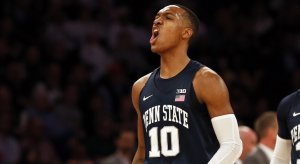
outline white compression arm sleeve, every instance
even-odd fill
[[[214,130],[218,140],[220,144],[220,148],[218,150],[211,159],[208,164],[232,164],[238,159],[241,154],[242,150],[242,142],[239,135],[238,126],[236,118],[234,114],[228,114],[226,115],[218,116],[211,119]]]
[[[278,136],[277,137],[275,147],[273,155],[272,154],[271,164],[288,164],[290,163],[291,151],[291,140],[284,139]]]

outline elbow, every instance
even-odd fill
[[[238,139],[231,143],[231,153],[234,160],[234,161],[238,160],[242,153],[243,147],[243,145],[241,139]]]
[[[238,159],[242,153],[243,147],[242,141],[240,139],[236,141],[233,145],[232,151],[236,154],[236,158]]]
[[[229,154],[232,154],[233,159],[238,160],[236,159],[240,159],[239,158],[242,153],[243,147],[242,141],[239,139],[237,140],[236,140],[227,144],[230,145],[229,152],[232,152]]]
[[[216,163],[220,164],[224,164],[233,163],[237,160],[238,160],[242,152],[243,147],[242,142],[239,138],[238,140],[234,140],[226,142],[221,143],[219,150],[216,153],[209,162],[208,164],[216,164]]]

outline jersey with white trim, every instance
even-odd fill
[[[291,157],[291,164],[296,164],[298,160],[300,163],[300,90],[298,90],[288,95],[282,99],[278,106],[277,113],[278,123],[279,127],[278,132],[278,136],[284,139],[290,139],[292,144]]]
[[[204,66],[197,61],[191,60],[183,70],[174,77],[167,79],[162,79],[160,76],[160,68],[155,69],[150,76],[146,84],[142,90],[139,99],[139,105],[142,116],[145,146],[145,163],[150,164],[190,164],[192,163],[205,164],[209,161],[219,148],[219,143],[214,132],[209,114],[205,105],[197,100],[192,82],[196,72]]]

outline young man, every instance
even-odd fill
[[[138,116],[138,147],[133,160],[133,164],[144,163],[164,164],[168,163],[177,164],[188,164],[193,163],[208,164],[230,164],[237,160],[241,153],[242,149],[242,144],[239,136],[238,125],[229,100],[229,96],[227,88],[221,77],[211,69],[189,58],[187,53],[189,45],[190,39],[197,34],[199,21],[196,15],[189,9],[180,5],[169,5],[160,10],[157,14],[153,23],[152,34],[150,41],[152,52],[160,55],[160,67],[156,69],[152,72],[142,77],[134,83],[132,90],[132,100]]]
[[[290,164],[288,163],[296,164],[300,162],[300,132],[300,90],[298,90],[284,97],[281,101],[278,106],[277,112],[278,126],[278,135],[276,141],[275,149],[271,160],[271,164]]]

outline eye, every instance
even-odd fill
[[[166,14],[165,17],[165,19],[170,20],[172,20],[173,19],[173,15],[171,14]]]

